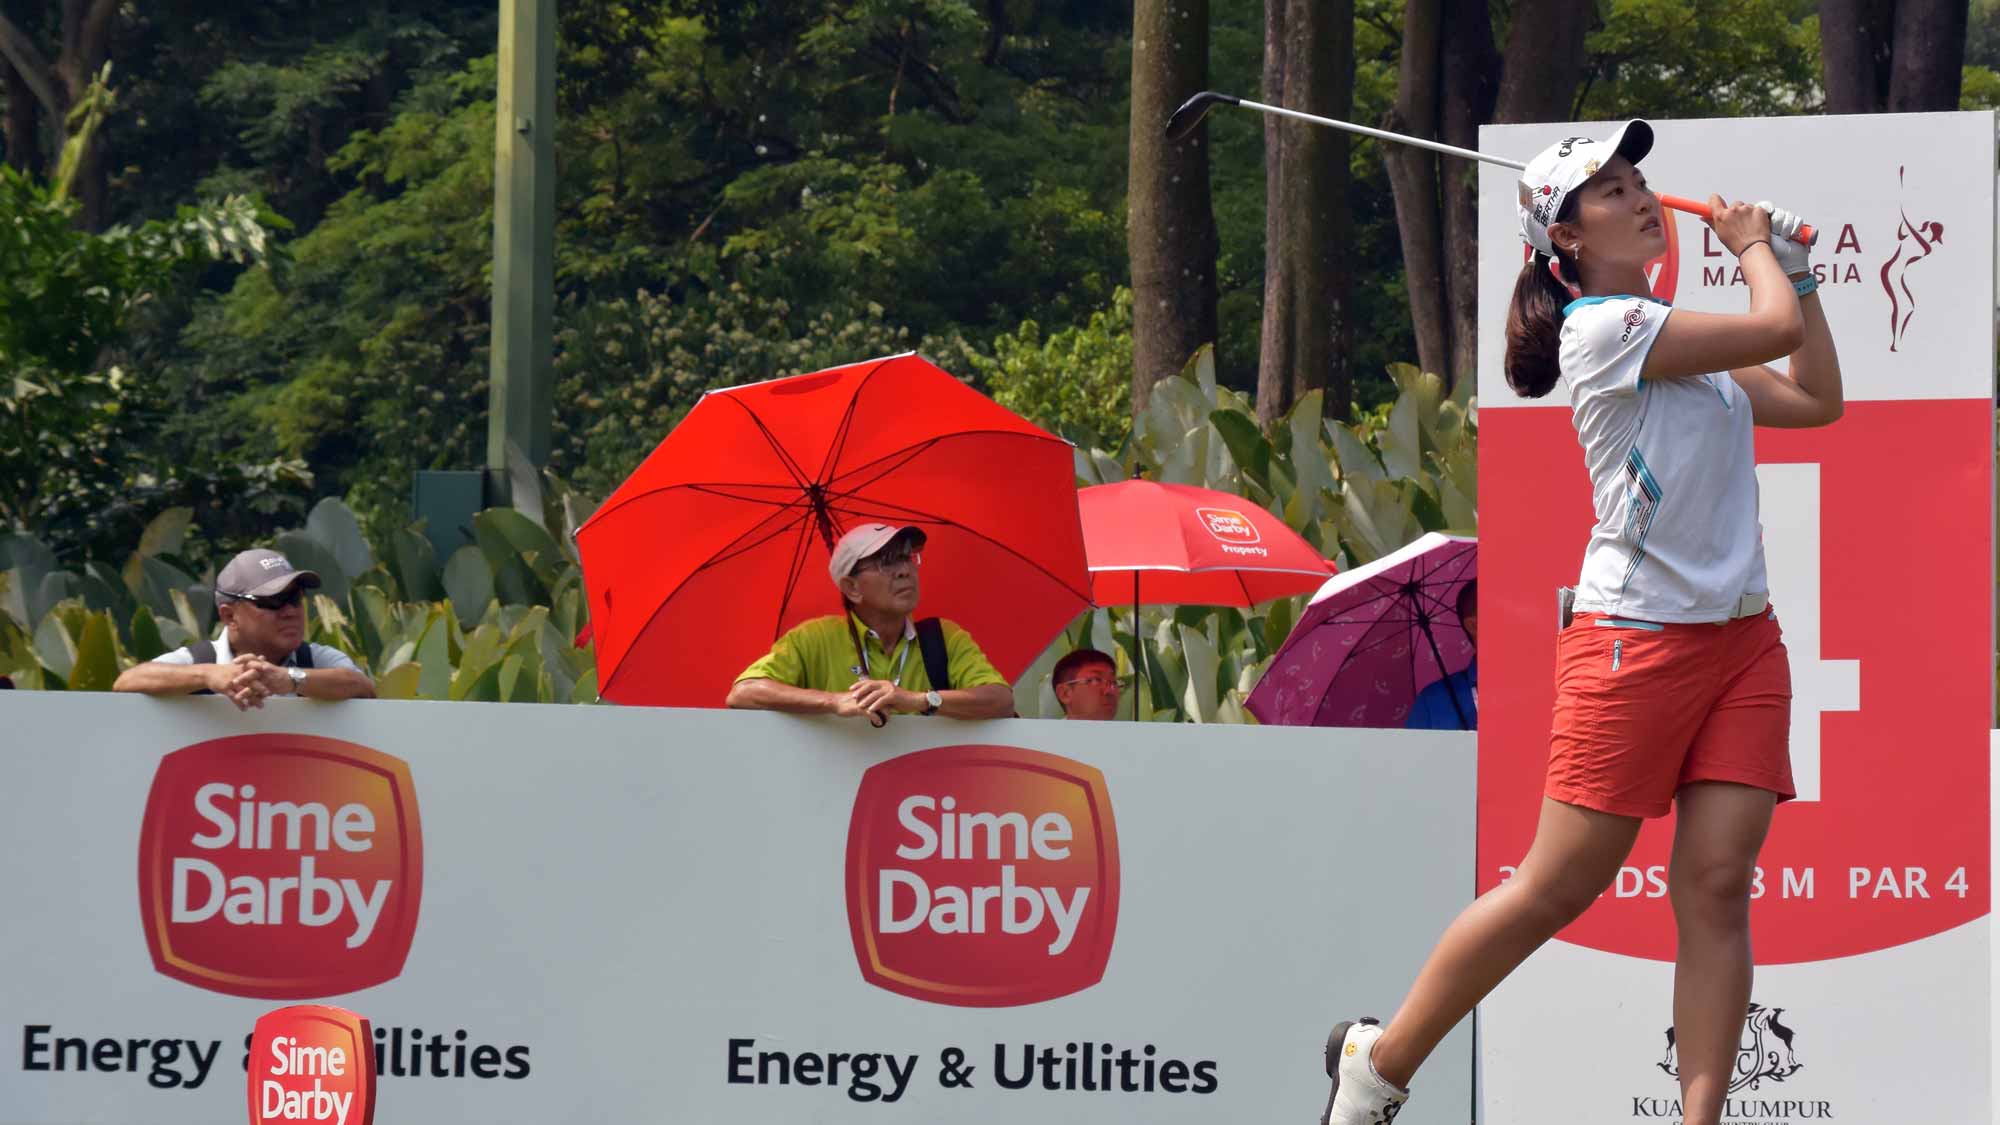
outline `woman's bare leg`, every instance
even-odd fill
[[[1735,1066],[1750,997],[1753,967],[1749,922],[1750,895],[1756,859],[1771,822],[1776,796],[1750,786],[1702,781],[1682,788],[1678,796],[1677,824],[1669,877],[1670,896],[1679,930],[1674,997],[1675,1046],[1679,1064],[1685,1125],[1716,1125]]]
[[[1444,932],[1401,1006],[1374,1047],[1372,1058],[1377,1074],[1403,1087],[1443,1037],[1523,960],[1589,907],[1615,876],[1636,838],[1641,819],[1598,812],[1544,798],[1535,838],[1517,874],[1469,905]]]

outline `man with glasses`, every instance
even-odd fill
[[[865,718],[879,728],[894,714],[934,715],[963,719],[1003,718],[1013,714],[1013,691],[967,632],[949,620],[912,618],[919,596],[925,534],[920,528],[871,523],[851,528],[833,547],[828,570],[847,612],[808,620],[777,639],[769,653],[749,666],[737,679],[725,700],[729,707]]]
[[[216,612],[224,628],[213,641],[199,641],[125,670],[114,684],[114,690],[163,695],[219,693],[243,710],[260,707],[269,696],[288,695],[324,700],[374,697],[374,682],[346,655],[333,647],[305,642],[304,591],[322,585],[317,573],[295,569],[278,551],[255,549],[239,553],[220,571],[214,587]]]
[[[1070,652],[1058,661],[1051,677],[1056,697],[1066,719],[1089,720],[1108,720],[1116,718],[1123,683],[1116,673],[1115,663],[1110,656],[1098,650],[1085,648]]]

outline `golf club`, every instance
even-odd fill
[[[1248,100],[1212,91],[1202,91],[1187,100],[1170,117],[1165,128],[1166,138],[1177,141],[1188,135],[1216,104],[1228,104],[1393,142],[1418,147],[1448,155],[1502,166],[1519,171],[1525,170],[1525,163],[1477,151]],[[1705,219],[1711,218],[1711,210],[1706,203],[1679,196],[1659,194],[1661,205]],[[1794,240],[1809,246],[1816,244],[1817,232],[1812,226],[1802,224]]]

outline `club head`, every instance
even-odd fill
[[[1216,104],[1240,104],[1240,98],[1211,91],[1202,91],[1191,97],[1172,113],[1165,127],[1165,137],[1172,142],[1186,138]]]

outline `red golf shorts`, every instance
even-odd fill
[[[1678,789],[1696,781],[1734,782],[1771,791],[1782,801],[1795,797],[1788,750],[1791,691],[1788,657],[1774,610],[1717,624],[1659,624],[1580,612],[1558,636],[1555,707],[1545,795],[1560,802],[1625,816],[1656,817],[1668,813]]]

